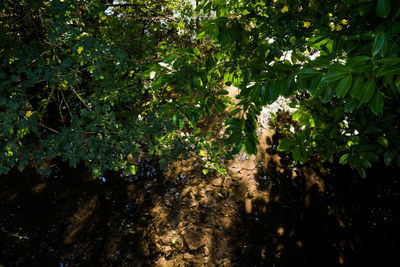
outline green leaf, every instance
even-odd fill
[[[395,75],[395,74],[400,75],[400,64],[398,65],[394,65],[396,66],[390,65],[385,65],[379,69],[376,76],[378,77],[382,76]]]
[[[389,15],[390,11],[390,0],[378,0],[376,8],[376,14],[380,17],[386,18]]]
[[[167,76],[165,75],[160,75],[160,76],[156,78],[152,84],[152,89],[155,90],[156,90],[166,85],[167,81]]]
[[[391,164],[391,163],[396,155],[396,153],[392,151],[386,151],[384,154],[384,162],[386,166],[390,166]]]
[[[224,0],[214,0],[213,3],[215,7],[217,7],[226,3],[226,1]]]
[[[168,169],[168,163],[166,159],[162,158],[163,159],[159,160],[159,164],[160,168],[164,171],[167,171]]]
[[[134,166],[133,164],[130,168],[130,173],[131,175],[135,175],[137,171],[135,164]]]
[[[198,4],[195,10],[197,12],[201,11],[207,3],[209,1],[207,0],[203,0],[202,2]]]
[[[201,131],[201,129],[199,128],[195,128],[194,130],[193,128],[192,134],[195,135],[199,134]]]
[[[382,32],[380,32],[376,34],[373,45],[372,50],[372,55],[373,57],[378,54],[383,47],[383,46],[385,42],[385,34]]]
[[[330,83],[328,82],[333,82],[341,79],[345,76],[346,76],[347,73],[345,72],[332,72],[334,73],[329,73],[329,74],[323,77],[321,81],[324,82],[324,81]]]
[[[295,80],[293,76],[290,76],[286,81],[286,87],[285,85],[286,90],[282,90],[281,94],[285,97],[290,97],[296,90],[296,85]]]
[[[299,147],[300,151],[300,161],[302,162],[306,162],[307,160],[307,156],[308,158],[307,152],[305,146],[301,146]]]
[[[270,99],[269,103],[273,103],[279,96],[281,91],[281,84],[280,80],[274,80],[270,89],[272,89],[270,97]]]
[[[277,150],[280,151],[284,151],[289,152],[292,146],[293,145],[291,140],[287,138],[284,138],[279,140],[279,144]]]
[[[322,76],[320,75],[311,80],[311,84],[309,90],[312,97],[315,98],[319,96],[323,93],[323,90],[321,90],[322,85],[320,87]]]
[[[217,93],[217,94],[222,95],[227,95],[230,93],[226,90],[219,90]]]
[[[230,36],[226,31],[222,30],[218,32],[220,33],[219,34],[218,39],[223,49],[224,48],[230,43],[230,40],[231,42]]]
[[[297,82],[297,86],[299,91],[304,92],[307,88],[308,90],[307,85],[307,80],[304,78],[298,77]]]
[[[214,105],[218,112],[223,113],[225,109],[225,105],[219,98],[215,103]]]
[[[16,75],[11,75],[11,79],[13,82],[17,82],[21,79],[18,78],[20,77]]]
[[[230,117],[234,116],[241,111],[243,110],[241,108],[237,108],[233,110],[229,113],[229,114]]]
[[[82,46],[79,46],[77,50],[78,54],[81,54],[84,49]]]
[[[346,154],[342,155],[339,160],[339,164],[344,165],[348,163],[349,155],[347,152]]]
[[[356,76],[356,78],[354,78],[354,80],[352,84],[352,87],[350,91],[350,94],[353,98],[360,99],[362,95],[362,93],[363,87],[362,89],[363,77],[361,76]]]
[[[335,91],[333,87],[326,86],[326,87],[323,94],[321,95],[322,101],[321,99],[322,103],[326,103],[330,101],[331,100],[333,96]]]
[[[372,61],[370,57],[364,56],[357,56],[349,59],[347,64],[346,64],[349,68],[349,70],[353,73],[363,73],[367,72],[371,70],[373,66],[372,65]]]
[[[182,130],[185,124],[185,121],[183,117],[180,117],[179,120],[179,130]]]
[[[320,73],[320,72],[310,68],[305,68],[307,69],[303,69],[298,72],[298,76],[302,77],[303,78],[310,78]]]
[[[227,86],[230,86],[232,83],[234,77],[234,73],[232,72],[233,73],[227,72],[225,72],[224,77],[224,81],[226,85],[227,83]]]
[[[349,74],[339,82],[336,88],[336,95],[339,97],[343,97],[347,94],[351,87],[353,79],[353,76],[350,74]]]
[[[219,33],[219,28],[217,24],[213,23],[211,24],[207,27],[206,32],[210,37],[213,41],[217,41],[217,40]]]
[[[256,86],[251,87],[250,96],[250,101],[254,103],[258,103],[260,101],[258,101],[261,91],[261,86],[258,84],[254,85]]]
[[[358,101],[351,97],[348,97],[346,100],[346,102],[344,106],[344,110],[347,112],[351,112],[357,107]]]
[[[378,139],[378,143],[384,147],[387,147],[385,148],[389,147],[389,143],[388,139],[382,136],[379,136]]]
[[[361,158],[361,165],[365,168],[371,168],[371,166],[372,166],[370,161],[369,160],[365,158]]]
[[[357,170],[359,174],[362,178],[366,178],[366,173],[364,168],[362,167],[358,167]]]
[[[202,172],[205,176],[208,172],[208,169],[203,169]]]
[[[99,169],[95,168],[93,170],[92,168],[92,173],[93,177],[98,178],[100,177],[101,173],[101,171]]]
[[[372,99],[372,100],[369,106],[370,106],[371,111],[376,115],[377,115],[381,112],[383,108],[384,102],[383,94],[379,91],[378,90]]]
[[[232,129],[235,130],[232,134],[226,141],[228,144],[235,144],[242,140],[243,136],[241,129]]]
[[[251,155],[256,154],[257,150],[257,141],[255,137],[254,137],[252,133],[250,133],[246,136],[245,145],[245,151],[247,155]]]
[[[294,146],[296,147],[293,147],[292,152],[292,156],[295,161],[299,161],[301,158],[301,154],[300,150],[298,146]]]
[[[367,103],[372,97],[375,91],[375,86],[376,88],[375,82],[372,80],[368,80],[370,81],[367,81],[364,87],[366,87],[362,90],[362,94],[360,99],[361,103]]]
[[[264,106],[264,105],[272,103],[271,101],[272,87],[271,83],[265,83],[267,84],[263,84],[260,91],[261,99],[261,105]]]

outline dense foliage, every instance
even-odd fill
[[[228,152],[236,153],[244,147],[248,154],[256,153],[258,140],[256,135],[257,117],[263,105],[274,102],[280,95],[287,97],[295,96],[294,105],[299,108],[292,117],[300,124],[296,132],[287,131],[287,137],[281,140],[280,149],[291,153],[295,161],[305,162],[312,155],[331,161],[337,160],[357,170],[362,177],[373,162],[382,160],[387,164],[400,163],[399,115],[400,69],[400,2],[392,0],[292,0],[238,1],[205,0],[194,6],[171,0],[126,1],[122,4],[111,4],[106,1],[62,0],[44,1],[1,1],[0,6],[0,173],[7,173],[13,166],[22,170],[29,164],[42,168],[49,159],[60,157],[72,166],[82,161],[97,176],[106,170],[120,170],[135,173],[134,160],[142,152],[159,158],[163,167],[171,160],[190,153],[206,150],[212,165],[223,172],[215,162],[218,155]],[[240,88],[239,103],[226,122],[228,138],[223,143],[207,129],[200,126],[206,119],[224,111],[228,102],[222,83]]]
[[[365,169],[371,167],[371,162],[383,160],[388,166],[394,162],[400,165],[399,142],[399,126],[400,60],[399,56],[400,32],[400,2],[387,0],[294,1],[273,0],[263,1],[203,1],[198,10],[203,9],[204,12],[215,11],[217,18],[203,22],[205,27],[203,31],[220,44],[219,49],[216,54],[223,58],[219,63],[224,67],[225,81],[241,88],[239,109],[245,111],[245,116],[228,120],[228,131],[231,135],[227,141],[241,147],[242,143],[249,154],[255,153],[257,141],[255,122],[262,106],[272,103],[281,95],[286,97],[297,96],[293,105],[299,109],[292,116],[300,126],[294,134],[287,130],[287,137],[281,140],[279,148],[283,151],[291,152],[294,160],[304,162],[312,155],[316,155],[322,159],[332,161],[336,160],[357,170],[362,177],[366,176]]]
[[[130,4],[106,4],[101,1],[89,1],[56,0],[52,1],[2,1],[0,8],[1,27],[0,120],[0,173],[6,173],[15,166],[22,170],[31,163],[41,171],[48,172],[46,164],[50,159],[59,157],[73,166],[82,161],[98,176],[105,170],[123,170],[129,173],[135,173],[135,167],[132,161],[141,152],[162,158],[160,163],[165,167],[167,162],[191,150],[198,150],[210,143],[205,136],[196,136],[200,131],[195,126],[205,113],[211,114],[214,103],[218,104],[221,111],[225,108],[220,95],[213,93],[214,88],[202,86],[196,73],[203,63],[200,59],[208,52],[207,45],[191,46],[195,21],[188,16],[192,11],[191,6],[183,6],[176,1],[135,1]],[[175,14],[179,8],[181,15]],[[200,52],[201,46],[206,51]]]

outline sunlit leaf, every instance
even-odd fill
[[[349,155],[347,152],[346,154],[342,155],[339,160],[339,164],[344,165],[348,163]]]

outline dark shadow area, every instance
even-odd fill
[[[147,231],[151,215],[149,211],[165,192],[164,177],[149,161],[140,161],[136,176],[124,177],[114,173],[110,173],[96,180],[83,168],[72,169],[60,164],[48,178],[36,174],[34,170],[29,170],[22,173],[14,172],[0,178],[0,265],[9,266],[150,266],[157,254],[157,249],[152,246],[152,238]]]
[[[151,161],[139,160],[136,176],[122,176],[116,173],[109,173],[99,179],[93,179],[86,169],[81,167],[74,169],[59,164],[49,177],[37,175],[33,169],[21,173],[14,172],[0,178],[0,265],[9,266],[400,266],[395,249],[400,246],[397,228],[400,224],[399,169],[382,166],[376,166],[369,171],[366,179],[362,179],[350,170],[336,165],[321,165],[316,159],[305,165],[294,165],[288,156],[275,150],[279,136],[275,135],[269,142],[269,147],[265,154],[269,159],[268,164],[257,164],[255,181],[250,169],[235,170],[236,178],[228,178],[214,173],[202,174],[202,166],[194,161],[179,162],[164,176]],[[245,159],[235,166],[247,167]]]
[[[395,251],[400,245],[397,228],[400,224],[399,174],[400,168],[392,168],[384,166],[376,166],[368,172],[366,180],[361,178],[351,170],[342,166],[313,164],[312,162],[305,165],[294,165],[286,155],[275,150],[279,135],[274,137],[267,152],[271,155],[278,154],[281,159],[279,163],[270,160],[267,168],[259,168],[257,178],[259,191],[268,191],[269,201],[259,198],[252,199],[252,212],[248,214],[243,207],[232,228],[237,229],[241,238],[241,245],[236,250],[234,261],[235,266],[399,266],[400,261]]]

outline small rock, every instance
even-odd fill
[[[169,246],[165,246],[164,249],[164,253],[167,258],[172,255],[173,251],[173,249]]]
[[[187,260],[194,258],[192,257],[194,256],[188,253],[185,253],[183,256],[184,259]]]
[[[204,255],[208,256],[209,254],[209,249],[206,245],[204,248]]]
[[[203,188],[199,190],[198,195],[203,198],[204,197],[206,197],[206,190],[207,189]]]
[[[247,198],[247,200],[246,198],[244,202],[245,206],[245,212],[247,213],[251,213],[252,209],[252,200]]]
[[[203,240],[202,239],[203,235],[201,232],[197,231],[194,229],[190,229],[188,230],[187,230],[183,237],[184,237],[184,240],[190,250],[196,250],[200,248],[203,244]]]
[[[223,182],[222,178],[217,178],[213,180],[212,183],[213,186],[218,187],[222,186],[222,182]]]
[[[283,227],[279,227],[277,230],[277,234],[280,236],[282,236],[284,234],[285,230]]]
[[[221,228],[225,229],[229,228],[229,227],[231,224],[231,218],[225,217],[220,218],[222,217],[216,219],[217,225]]]
[[[200,206],[207,208],[209,205],[210,207],[210,202],[209,204],[210,200],[207,198],[201,198],[199,202]]]
[[[197,202],[195,200],[191,199],[188,201],[188,204],[189,208],[193,208],[197,206]]]
[[[155,266],[164,267],[171,267],[176,266],[173,261],[166,260],[166,258],[162,257],[155,263]]]

